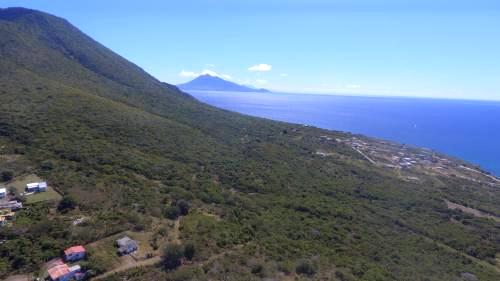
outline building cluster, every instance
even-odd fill
[[[407,170],[414,169],[435,175],[451,176],[460,178],[483,184],[487,184],[493,186],[500,186],[500,179],[486,173],[479,168],[472,168],[464,166],[463,162],[446,157],[427,149],[418,149],[403,145],[394,144],[386,141],[370,140],[365,140],[355,137],[337,140],[337,141],[348,145],[372,163],[376,165],[399,170]]]
[[[83,260],[87,257],[87,253],[85,247],[80,245],[76,245],[66,249],[64,252],[63,259],[59,259],[53,263],[47,271],[48,277],[51,281],[58,281],[81,280],[85,278],[86,274],[77,262]],[[117,253],[120,255],[126,255],[135,252],[138,248],[138,243],[134,240],[127,236],[125,236],[117,240],[116,239]]]
[[[23,203],[16,200],[8,200],[14,198],[9,195],[6,187],[0,187],[0,227],[4,226],[11,222],[15,220],[15,211],[23,207]],[[37,182],[33,183],[28,183],[25,188],[25,195],[41,192],[46,192],[48,187],[47,182]]]
[[[48,276],[52,281],[59,281],[80,280],[84,279],[85,275],[80,265],[76,264],[70,266],[66,263],[74,263],[78,261],[82,260],[86,258],[86,251],[84,247],[79,245],[68,248],[64,252],[63,260],[59,260],[56,262],[47,270]]]
[[[0,227],[6,226],[6,225],[15,220],[15,211],[23,207],[22,203],[15,200],[9,200],[8,197],[8,193],[6,188],[2,187],[3,188],[0,188]]]
[[[441,160],[445,160],[449,162],[447,159],[438,159],[434,154],[429,151],[424,150],[417,152],[408,147],[394,144],[388,142],[380,141],[367,142],[354,137],[344,140],[344,142],[350,145],[355,150],[364,152],[372,159],[374,159],[376,163],[389,168],[406,169],[418,166],[429,167],[434,165]]]

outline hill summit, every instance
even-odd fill
[[[204,74],[186,83],[177,85],[179,88],[186,91],[220,91],[243,92],[259,92],[263,93],[271,91],[264,89],[260,89],[246,86],[225,80],[219,77],[210,75],[208,74]]]

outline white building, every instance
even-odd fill
[[[34,183],[28,183],[26,186],[26,192],[43,192],[47,191],[47,183],[45,182],[38,182]]]
[[[43,192],[47,191],[47,183],[45,182],[40,182],[38,185],[38,192]]]
[[[0,198],[5,198],[7,196],[7,192],[6,188],[0,188]]]

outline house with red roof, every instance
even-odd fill
[[[85,258],[86,254],[86,251],[84,247],[80,245],[79,245],[68,248],[64,252],[64,260],[72,262],[77,261]]]
[[[54,281],[68,281],[74,279],[81,273],[81,269],[79,265],[77,265],[70,267],[67,265],[63,263],[64,264],[59,264],[49,269],[48,268],[48,273],[51,280]]]

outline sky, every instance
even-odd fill
[[[185,82],[203,73],[217,75],[235,82],[284,92],[368,95],[500,100],[500,0],[302,0],[190,0],[176,1],[154,0],[83,0],[79,1],[57,0],[0,0],[0,7],[26,7],[40,10],[65,18],[84,32],[114,51],[135,63],[162,81],[174,84]]]

